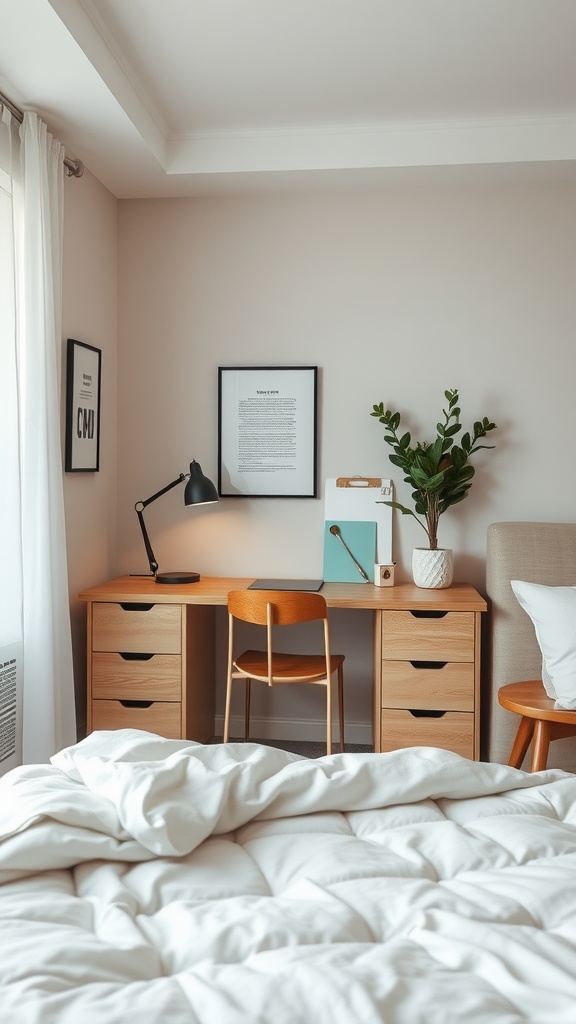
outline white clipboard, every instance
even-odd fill
[[[392,480],[383,478],[355,476],[332,478],[327,479],[325,485],[325,521],[347,520],[375,522],[377,526],[376,543],[376,562],[389,565],[392,561],[392,509],[382,502],[394,499]]]

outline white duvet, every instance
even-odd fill
[[[96,734],[53,757],[51,765],[18,768],[0,780],[0,1023],[5,1024],[446,1024],[457,1021],[473,1024],[576,1024],[576,776],[553,770],[532,776],[503,766],[475,763],[435,748],[414,748],[381,755],[335,755],[311,761],[255,744],[203,746],[130,730]]]

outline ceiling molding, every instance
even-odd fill
[[[149,147],[152,153],[162,166],[166,165],[168,127],[143,84],[118,44],[92,0],[47,0],[90,63]]]
[[[209,173],[349,169],[410,166],[505,163],[576,160],[576,118],[548,118],[448,123],[428,123],[362,127],[356,126],[326,127],[270,131],[181,133],[168,139],[166,172],[170,174],[204,174]]]
[[[516,0],[473,0],[459,7],[450,38],[429,14],[428,0],[411,0],[426,17],[430,37],[414,36],[405,0],[355,0],[354,12],[345,0],[329,0],[343,20],[325,40],[317,0],[294,0],[294,5],[269,5],[266,0],[200,0],[9,0],[0,6],[0,84],[22,109],[36,109],[72,157],[77,158],[118,198],[203,195],[280,188],[317,188],[326,183],[413,180],[533,180],[540,172],[544,180],[576,180],[576,80],[570,48],[576,5],[549,6],[549,0],[525,0],[520,11]],[[446,17],[454,0],[434,0]],[[310,28],[303,58],[301,26]]]

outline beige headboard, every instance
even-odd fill
[[[487,542],[486,590],[489,601],[490,631],[490,646],[487,678],[490,679],[489,714],[484,717],[488,729],[488,744],[484,755],[491,761],[507,762],[519,719],[500,707],[497,700],[498,689],[506,683],[541,678],[541,656],[532,624],[527,614],[522,610],[511,589],[510,580],[517,579],[548,585],[576,585],[576,523],[503,522],[491,524],[488,529]],[[567,739],[552,743],[547,766],[576,771],[576,739]]]

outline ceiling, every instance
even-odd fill
[[[576,179],[576,3],[572,0],[0,0],[0,89],[21,108],[35,109],[65,145],[68,157],[79,158],[118,197],[184,196],[394,180]]]

